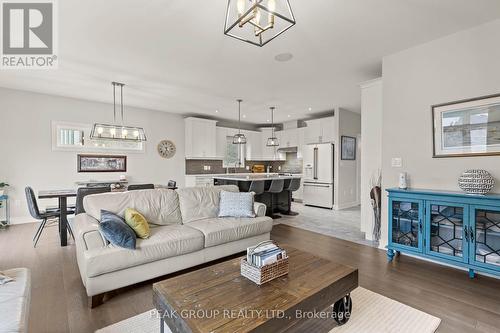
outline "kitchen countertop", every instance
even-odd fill
[[[205,177],[226,176],[237,176],[258,175],[265,176],[268,175],[277,175],[281,173],[290,174],[297,177],[301,177],[303,173],[278,172],[274,173],[254,173],[249,172],[245,173],[230,173],[204,174],[186,174],[185,176]]]
[[[260,174],[238,175],[232,175],[224,174],[226,175],[216,176],[212,177],[214,178],[223,180],[244,181],[263,181],[277,179],[288,179],[301,178],[301,176],[299,175],[290,175],[266,174]]]

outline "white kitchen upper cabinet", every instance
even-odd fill
[[[336,137],[335,128],[335,116],[323,118],[310,120],[306,121],[307,126],[304,131],[304,143],[307,144],[315,143],[334,142]]]
[[[261,140],[262,134],[259,132],[252,131],[248,131],[247,137],[247,141],[246,154],[247,160],[257,160],[261,159],[262,155],[262,144]]]
[[[216,156],[219,157],[223,158],[225,156],[226,152],[226,138],[228,134],[227,133],[227,128],[221,127],[216,127]]]
[[[292,128],[294,129],[289,129],[278,132],[281,133],[281,139],[280,146],[285,148],[292,147],[297,147],[299,142],[298,137],[298,128]]]
[[[216,158],[217,154],[217,138],[216,125],[217,121],[199,118],[189,117],[185,119],[185,150],[186,158]]]
[[[304,138],[305,132],[306,127],[302,127],[297,129],[297,141],[298,139],[297,146],[297,157],[298,159],[302,159],[303,157],[303,151],[305,143],[305,136]]]

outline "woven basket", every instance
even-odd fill
[[[263,266],[259,268],[247,262],[246,258],[241,259],[241,275],[247,278],[257,284],[261,285],[274,279],[284,275],[288,274],[289,270],[289,263],[288,256],[271,264]],[[267,241],[259,244],[254,250],[260,246],[270,242],[271,241]]]

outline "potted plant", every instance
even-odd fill
[[[5,189],[5,188],[9,187],[9,184],[4,182],[0,182],[0,196],[4,195]]]

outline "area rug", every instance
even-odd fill
[[[333,329],[329,333],[430,333],[435,332],[439,325],[441,320],[436,317],[366,289],[359,287],[351,293],[353,304],[352,316],[347,324]],[[96,333],[158,333],[160,328],[158,319],[154,314],[154,309],[96,331]],[[165,332],[169,333],[171,332],[166,325]]]

